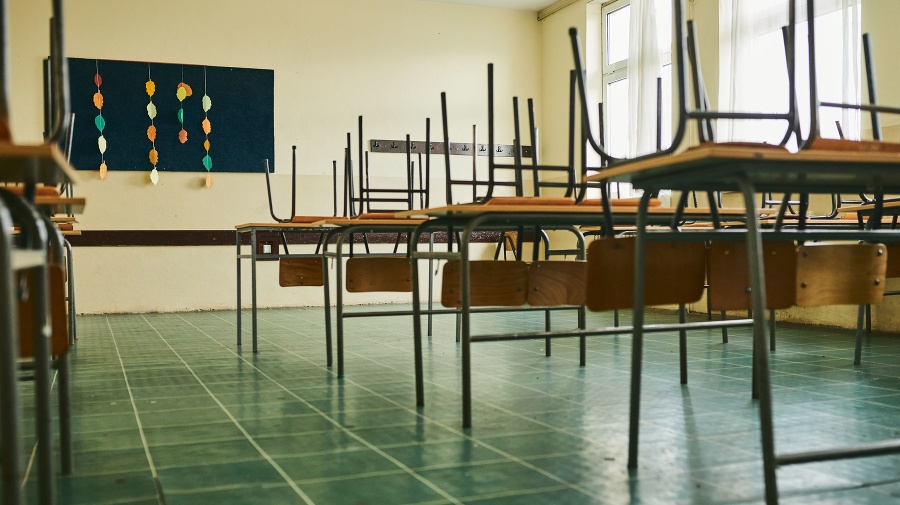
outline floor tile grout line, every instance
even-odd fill
[[[166,505],[165,497],[154,461],[149,449],[149,446],[140,417],[129,383],[126,369],[120,353],[116,337],[108,316],[105,316],[106,323],[111,337],[113,346],[119,359],[119,363],[123,376],[137,424],[144,451],[150,468],[151,475],[153,479],[157,494],[157,500],[160,505]]]
[[[462,505],[460,501],[432,482],[419,474],[398,460],[383,451],[375,445],[349,430],[323,411],[314,406],[270,376],[256,365],[251,362],[244,357],[230,349],[200,328],[195,325],[183,317],[179,315],[183,321],[191,326],[214,342],[223,347],[263,375],[265,378],[278,385],[287,393],[295,398],[330,422],[350,437],[355,439],[397,466],[407,474],[415,478],[446,499],[455,504]]]
[[[375,396],[379,397],[432,423],[472,442],[477,443],[490,450],[508,459],[513,462],[537,472],[569,488],[595,499],[599,498],[587,490],[558,476],[488,443],[462,431],[456,429],[436,419],[432,419],[414,409],[411,409],[403,404],[344,377],[344,381],[370,392]],[[324,368],[331,373],[335,373],[318,364],[283,347],[279,344],[262,337],[262,339],[284,351],[296,356],[320,368]],[[573,435],[550,425],[536,421],[533,421],[537,424],[543,425],[553,430]],[[519,414],[503,409],[499,409],[516,417],[525,417]],[[223,347],[227,347],[217,340],[213,339]],[[444,386],[435,385],[447,390]],[[578,438],[585,438],[574,434]],[[216,315],[220,319],[224,321],[224,319]]]
[[[208,388],[204,382],[196,374],[190,366],[153,325],[142,313],[141,317],[146,322],[173,353],[184,365],[191,373],[202,387],[207,391],[209,395],[242,433],[251,444],[287,483],[304,502],[310,505],[314,505],[314,501],[304,492],[300,488],[281,467],[253,438],[233,415]]]

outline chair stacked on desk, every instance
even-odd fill
[[[885,230],[807,227],[804,203],[812,193],[875,193],[875,208],[881,207],[884,193],[900,191],[900,156],[878,145],[871,151],[868,143],[818,141],[818,108],[835,104],[819,103],[816,91],[814,10],[812,1],[807,2],[810,91],[810,135],[801,137],[797,112],[794,61],[795,0],[789,1],[789,25],[785,33],[790,89],[789,112],[776,114],[710,111],[701,97],[696,95],[697,107],[689,110],[686,101],[687,84],[685,55],[690,49],[686,42],[682,0],[674,0],[679,119],[674,145],[681,143],[688,120],[698,120],[702,139],[713,118],[786,120],[786,136],[795,136],[800,149],[796,154],[777,146],[742,144],[715,144],[711,139],[678,155],[666,152],[630,160],[615,160],[595,180],[629,182],[644,191],[636,234],[630,427],[629,442],[629,468],[637,468],[641,378],[644,305],[651,300],[642,287],[650,274],[649,248],[674,235],[647,231],[647,209],[650,192],[664,188],[683,191],[740,191],[747,211],[747,230],[681,233],[683,240],[715,240],[710,253],[710,295],[715,308],[753,308],[753,395],[758,396],[765,500],[774,505],[779,499],[776,470],[785,465],[888,454],[900,452],[900,439],[840,448],[785,454],[776,454],[769,365],[766,347],[766,308],[796,306],[813,307],[840,304],[871,304],[883,296],[888,256],[884,242],[899,240],[900,236]],[[763,231],[752,212],[759,192],[784,195],[774,227]],[[800,195],[801,210],[796,228],[784,226],[785,214],[793,193]],[[580,77],[581,63],[576,31],[570,32]],[[890,113],[899,110],[872,105],[853,107]],[[698,89],[697,68],[694,64],[694,89]],[[825,240],[843,243],[812,243]],[[766,289],[770,284],[781,289]],[[584,98],[583,78],[580,83]]]
[[[54,0],[51,24],[52,122],[43,145],[18,145],[12,142],[7,120],[6,59],[2,63],[0,85],[0,183],[9,184],[0,188],[0,333],[0,460],[2,471],[2,500],[4,504],[17,505],[24,502],[23,490],[22,440],[20,425],[21,406],[18,401],[16,382],[22,369],[27,370],[34,380],[38,494],[37,503],[47,505],[56,503],[51,400],[52,368],[58,370],[61,471],[65,475],[72,471],[72,443],[69,408],[67,359],[70,340],[64,287],[65,273],[63,262],[64,241],[58,227],[49,216],[60,205],[84,206],[84,199],[63,199],[51,186],[74,181],[74,173],[59,148],[68,124],[68,80],[64,62],[62,9],[61,0]],[[7,18],[0,20],[0,45],[6,53]]]

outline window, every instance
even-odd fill
[[[733,4],[733,0],[722,0],[722,33],[723,49],[720,53],[720,110],[731,110],[767,112],[785,112],[788,107],[788,85],[784,43],[781,26],[787,22],[787,0],[756,0],[751,8]],[[860,8],[858,0],[821,0],[816,2],[816,60],[819,101],[859,103],[860,95]],[[719,121],[719,139],[779,143],[784,135],[785,125],[783,121]],[[808,134],[809,100],[807,25],[805,11],[798,14],[796,30],[797,99],[803,134]],[[821,136],[838,138],[838,122],[845,136],[858,139],[860,130],[860,116],[858,111],[822,107],[819,112]]]

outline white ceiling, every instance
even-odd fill
[[[518,10],[539,11],[555,3],[556,0],[429,0],[444,3],[449,3],[473,5]]]

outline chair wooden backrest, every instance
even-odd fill
[[[410,261],[408,257],[391,257],[357,256],[348,259],[346,266],[346,288],[348,292],[412,292]]]
[[[708,278],[710,306],[711,310],[750,310],[752,302],[751,297],[746,243],[741,241],[725,242],[716,241],[710,244],[708,259]],[[766,306],[770,309],[784,309],[793,306],[796,301],[797,253],[796,245],[792,242],[765,242],[763,246],[766,290]]]
[[[309,286],[324,286],[323,261],[323,257],[311,257],[309,258],[281,258],[279,264],[279,286],[284,287]]]
[[[706,264],[706,248],[703,242],[650,242],[647,248],[645,302],[646,306],[693,303],[702,297],[705,282]],[[621,238],[602,238],[591,243],[588,250],[587,289],[586,304],[589,309],[595,311],[603,311],[632,308],[634,301],[634,271],[635,239],[631,237]]]
[[[809,307],[846,304],[856,305],[877,303],[883,298],[888,254],[887,249],[883,244],[814,244],[799,246],[797,261],[797,305],[801,307]]]
[[[528,266],[528,281],[527,304],[534,306],[584,305],[585,301],[587,270],[587,263],[583,261],[535,261]]]
[[[528,264],[521,261],[470,261],[470,297],[472,307],[483,306],[520,306],[526,304],[528,285]],[[441,303],[444,307],[461,307],[460,266],[459,261],[449,261],[443,268]]]
[[[69,342],[65,279],[65,271],[61,265],[52,264],[48,266],[49,292],[49,307],[51,319],[51,330],[50,353],[54,356],[62,356],[68,353],[69,347]],[[18,303],[19,333],[19,348],[21,357],[29,358],[34,356],[34,326],[32,312],[33,301],[29,295]],[[33,275],[30,271],[26,273],[19,273],[20,280],[24,279],[25,288],[29,294],[34,291],[29,288],[33,280]]]

